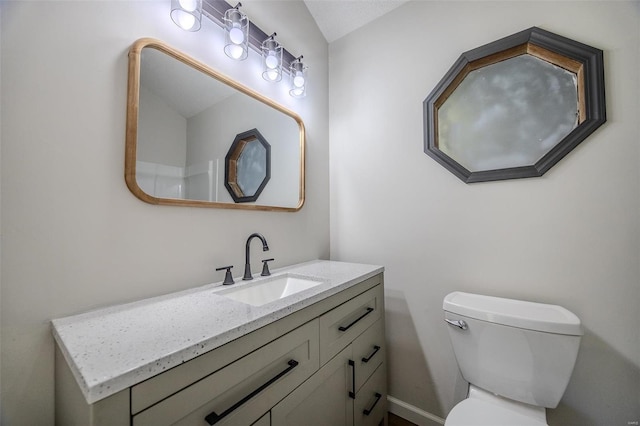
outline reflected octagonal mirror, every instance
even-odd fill
[[[466,183],[486,181],[541,176],[590,134],[605,122],[603,54],[600,50],[534,27],[462,54],[458,60],[423,103],[424,110],[425,152]]]
[[[225,186],[233,199],[236,203],[251,202],[256,201],[270,179],[271,161],[271,146],[256,128],[236,135],[234,140],[225,158]]]

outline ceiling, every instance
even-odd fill
[[[328,43],[330,43],[355,30],[376,19],[405,3],[408,0],[304,0],[307,7]]]

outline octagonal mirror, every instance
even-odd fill
[[[605,122],[604,77],[602,51],[535,27],[462,54],[457,61],[424,102],[425,152],[465,182],[475,182],[541,176],[590,134]]]
[[[237,135],[232,144],[225,158],[225,186],[233,199],[237,203],[257,201],[260,194],[267,184],[270,178],[271,160],[271,147],[256,128]]]

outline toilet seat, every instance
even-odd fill
[[[474,398],[468,398],[456,405],[449,414],[445,421],[445,426],[548,426],[547,423],[535,418],[523,415],[507,408],[488,401]]]

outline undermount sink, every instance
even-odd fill
[[[260,306],[283,298],[311,288],[323,283],[324,281],[303,276],[288,273],[269,278],[261,279],[257,282],[227,289],[217,292],[221,295],[237,301],[255,306]]]

